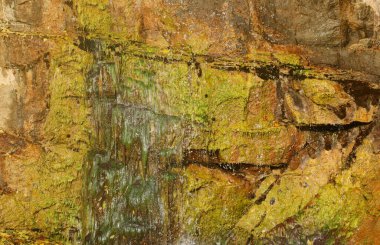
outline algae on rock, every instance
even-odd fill
[[[183,197],[184,205],[184,213],[182,218],[184,225],[184,232],[194,240],[203,243],[224,243],[227,239],[230,231],[252,202],[249,196],[251,189],[248,181],[235,177],[216,169],[210,169],[195,165],[191,165],[184,170],[185,181]]]
[[[41,146],[33,146],[38,153],[36,158],[31,158],[25,162],[25,175],[31,184],[26,191],[30,193],[26,199],[21,197],[24,193],[15,193],[6,197],[14,210],[19,210],[21,214],[8,223],[8,227],[17,227],[21,224],[43,230],[49,234],[58,233],[78,232],[80,225],[80,216],[81,202],[80,198],[81,188],[81,173],[90,144],[91,127],[89,119],[89,108],[86,99],[86,93],[85,76],[91,63],[91,56],[71,45],[63,42],[59,49],[54,51],[51,66],[51,76],[49,110],[43,131],[44,139]],[[28,206],[28,210],[20,211],[21,206]]]

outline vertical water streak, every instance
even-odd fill
[[[93,119],[96,131],[93,150],[89,157],[86,172],[84,195],[84,228],[85,244],[155,244],[170,243],[174,240],[175,227],[179,222],[170,221],[179,217],[172,214],[178,212],[174,199],[178,197],[176,193],[180,185],[180,180],[175,170],[179,165],[181,157],[184,137],[184,122],[180,117],[157,113],[157,106],[146,106],[153,104],[157,97],[153,74],[149,70],[137,69],[133,71],[136,77],[120,76],[126,66],[122,66],[117,62],[100,61],[95,65],[88,81],[93,110]],[[136,91],[141,92],[142,97],[136,100]],[[140,87],[131,88],[128,84],[133,84]]]

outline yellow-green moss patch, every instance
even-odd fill
[[[248,197],[249,189],[245,181],[231,175],[226,174],[219,170],[211,169],[194,165],[190,165],[185,171],[186,182],[184,190],[185,206],[185,212],[183,217],[185,228],[191,235],[198,238],[201,242],[212,243],[224,241],[229,236],[228,231],[232,229],[239,218],[244,212],[247,207],[251,202]]]

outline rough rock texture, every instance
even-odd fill
[[[380,87],[380,29],[379,0],[322,0],[316,1],[244,0],[167,0],[153,1],[115,0],[29,1],[1,0],[0,5],[0,171],[0,219],[1,239],[17,239],[13,230],[26,229],[68,241],[89,244],[163,243],[227,243],[231,244],[326,243],[376,243],[380,212],[379,199],[380,134],[379,109]]]

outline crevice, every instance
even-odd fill
[[[264,220],[266,216],[266,211],[260,218],[259,222],[258,222],[252,230],[252,231],[261,225]]]
[[[308,78],[311,79],[315,78],[315,76],[311,75],[306,75],[301,72],[303,70],[304,70],[302,66],[301,68],[293,69],[295,68],[291,69],[290,68],[289,75],[289,76],[293,78],[295,80],[304,80]]]
[[[281,121],[285,119],[285,107],[284,98],[284,94],[282,86],[282,83],[280,79],[276,80],[276,90],[277,100],[276,117],[277,121]]]
[[[54,203],[50,205],[39,209],[33,212],[33,215],[36,215],[42,211],[46,210],[56,205],[56,203]]]
[[[250,234],[249,238],[247,240],[246,245],[249,245],[253,243],[253,234]]]
[[[202,77],[203,71],[202,73],[201,64],[198,62],[193,63],[195,64],[195,68],[197,72],[197,75],[199,78]]]
[[[341,168],[344,170],[349,169],[352,165],[354,161],[356,158],[356,152],[359,146],[362,145],[362,144],[364,140],[371,132],[375,125],[375,123],[371,123],[371,124],[364,126],[366,127],[361,127],[360,130],[359,135],[356,137],[354,145],[352,149],[352,150],[348,156],[346,161],[343,167]]]
[[[155,56],[157,55],[151,56],[140,54],[133,54],[134,57],[140,58],[148,60],[157,61],[162,62],[166,64],[177,62],[184,62],[183,60],[179,59],[171,58],[160,56]]]
[[[72,5],[74,5],[72,0],[64,0],[64,4],[68,6],[69,8],[73,10],[74,8],[74,6]]]
[[[99,51],[99,41],[94,39],[89,39],[85,37],[81,36],[79,36],[78,39],[79,39],[79,43],[76,46],[80,49],[84,51],[93,53]]]
[[[255,205],[259,205],[266,200],[266,198],[268,194],[278,182],[280,178],[280,176],[275,176],[276,179],[268,188],[262,195],[258,197],[254,203]]]
[[[314,124],[306,125],[296,125],[297,128],[302,131],[321,132],[333,132],[349,130],[353,128],[364,126],[371,124],[372,122],[367,123],[365,122],[361,122],[355,121],[349,124],[335,125],[337,124],[324,124],[312,125]]]
[[[380,89],[374,88],[373,88],[369,82],[358,81],[352,80],[340,80],[335,82],[339,83],[342,86],[344,91],[352,97],[354,98],[355,104],[368,110],[370,109],[370,105],[377,105],[379,101],[378,102],[380,95]]]
[[[116,55],[121,55],[123,54],[139,58],[167,63],[175,63],[179,62],[186,63],[194,63],[195,67],[197,71],[197,74],[200,78],[202,75],[202,71],[200,68],[200,62],[196,61],[199,57],[206,63],[211,64],[211,68],[226,71],[237,71],[246,73],[250,73],[254,72],[261,78],[265,80],[275,80],[279,79],[280,75],[280,69],[278,65],[273,63],[273,61],[266,62],[254,61],[250,60],[241,62],[240,60],[236,62],[228,60],[221,60],[220,58],[207,55],[192,55],[189,62],[184,58],[179,58],[169,57],[157,55],[152,53],[151,55],[137,52],[139,50],[128,50],[128,45],[123,47],[124,52],[120,52]],[[101,40],[88,39],[85,37],[79,35],[79,42],[78,47],[83,50],[87,52],[99,52],[98,44]],[[300,66],[288,65],[285,64],[280,67],[288,67],[292,69],[298,69],[300,70],[304,67]],[[108,47],[115,51],[116,50],[112,45],[108,45]],[[139,42],[135,44],[139,47]]]
[[[216,63],[212,64],[211,68],[226,71],[239,71],[247,73],[250,73],[252,70],[252,68],[248,66],[244,65],[236,64],[230,64],[232,65],[226,64],[214,64]]]
[[[257,67],[254,69],[257,75],[261,78],[265,80],[275,80],[279,79],[280,73],[280,71],[278,67],[274,65],[266,65],[268,66]]]
[[[283,169],[287,168],[288,165],[286,163],[282,163],[274,165],[266,164],[244,163],[237,163],[225,162],[221,159],[219,150],[212,151],[206,150],[193,149],[191,150],[186,150],[184,153],[184,159],[183,163],[185,167],[191,164],[195,164],[203,166],[208,168],[215,169],[221,169],[221,170],[234,173],[246,169],[253,168],[262,169],[269,168],[270,170]]]
[[[16,4],[19,5],[17,6],[23,5],[29,2],[31,2],[31,0],[25,0]]]
[[[10,188],[7,183],[2,180],[1,175],[0,177],[0,196],[3,195],[11,194],[15,192],[15,191]]]
[[[207,188],[207,184],[203,184],[205,185],[202,185],[196,188],[190,190],[189,193],[193,194],[194,193],[199,191],[205,188]]]

